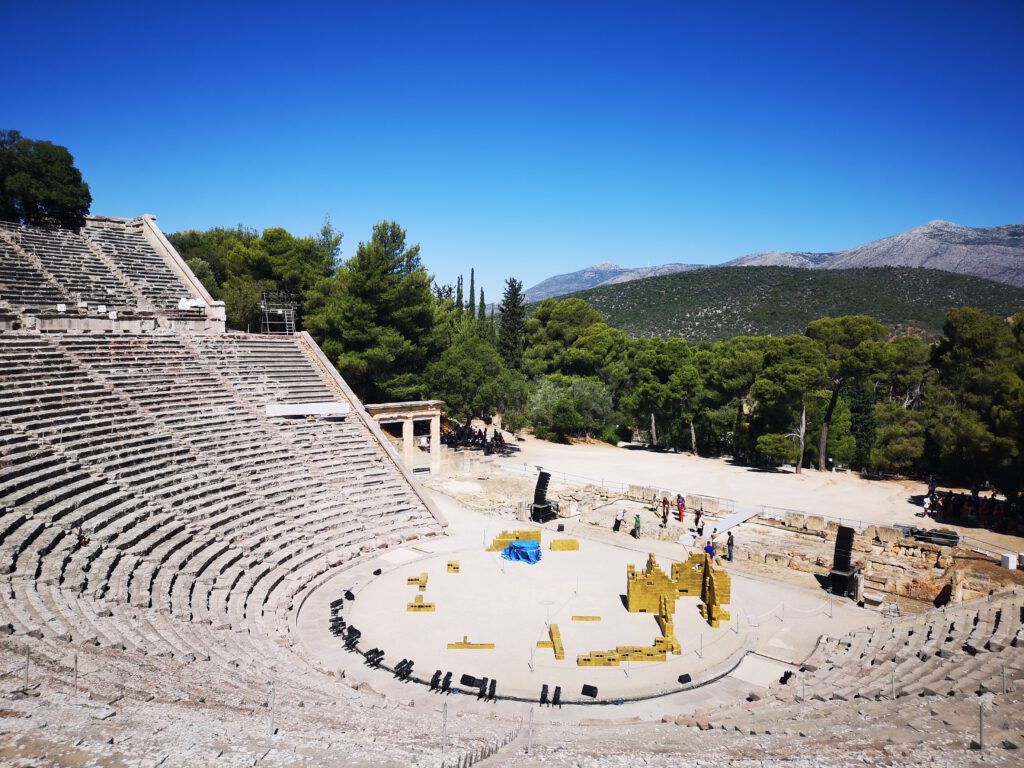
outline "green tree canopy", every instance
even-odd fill
[[[827,447],[829,430],[838,398],[844,387],[853,381],[873,373],[880,367],[882,351],[881,342],[886,333],[886,328],[872,317],[861,315],[833,318],[829,317],[814,321],[807,326],[806,335],[820,344],[825,356],[831,387],[829,401],[821,420],[818,459],[820,471],[827,470]]]
[[[305,319],[306,328],[323,347],[347,381],[364,400],[414,399],[424,389],[419,381],[432,350],[434,311],[431,277],[421,263],[418,245],[406,246],[406,232],[395,221],[375,224],[370,240],[359,244],[355,255],[341,266],[333,277],[321,280],[311,296]]]
[[[807,426],[807,396],[826,384],[826,361],[819,345],[807,337],[791,335],[786,337],[769,339],[765,348],[763,370],[751,386],[751,394],[758,402],[762,418],[768,431],[777,430],[796,438],[796,472],[801,472],[804,457]],[[757,445],[762,445],[759,437]]]
[[[35,226],[77,229],[82,226],[92,201],[90,191],[67,148],[47,141],[28,139],[15,130],[0,130],[0,220],[16,222]]]
[[[467,325],[437,360],[427,365],[425,379],[432,395],[445,401],[448,413],[467,422],[475,416],[488,421],[497,411],[524,407],[526,396],[526,383],[524,379],[509,374],[494,344],[475,328]]]
[[[1021,375],[1023,350],[1018,321],[1012,326],[1002,318],[991,316],[970,307],[948,312],[943,338],[934,349],[932,362],[937,372],[937,385],[931,388],[932,422],[929,432],[931,451],[945,472],[973,483],[989,481],[1009,496],[1019,493],[1024,477],[1022,454],[1024,450],[1024,386]]]
[[[498,335],[499,351],[507,367],[512,370],[518,371],[522,370],[525,341],[526,305],[522,282],[510,276],[505,283],[505,289],[499,310]]]
[[[581,299],[570,298],[561,300],[545,299],[538,304],[533,314],[526,322],[527,347],[524,356],[524,366],[530,377],[563,370],[563,358],[566,351],[587,328],[596,323],[604,322],[601,315]]]
[[[229,326],[236,329],[257,331],[260,327],[261,313],[259,306],[261,292],[268,290],[286,290],[304,308],[309,294],[320,281],[334,273],[342,235],[331,227],[330,220],[326,218],[318,235],[307,237],[297,237],[280,228],[269,228],[262,233],[239,226],[233,229],[217,228],[204,231],[190,230],[169,235],[170,241],[214,297],[225,300]]]

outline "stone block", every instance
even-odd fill
[[[813,569],[811,563],[802,557],[798,556],[797,557],[793,557],[788,566],[791,570],[802,572],[811,572]]]
[[[785,515],[785,523],[788,527],[803,530],[805,523],[805,516],[801,514],[792,512],[787,512]]]
[[[890,545],[899,542],[902,538],[902,533],[895,528],[883,526],[878,526],[876,529],[876,536],[878,540],[885,544]]]
[[[819,532],[824,530],[825,522],[823,517],[814,515],[807,515],[805,518],[805,527],[807,531]]]
[[[788,554],[782,553],[766,553],[765,558],[766,564],[784,567],[788,567],[791,560],[791,558]]]

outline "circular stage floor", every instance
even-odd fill
[[[647,555],[607,544],[581,539],[579,551],[551,551],[550,541],[560,536],[544,531],[541,562],[532,565],[504,560],[499,552],[476,549],[431,555],[403,549],[391,554],[416,559],[398,564],[364,584],[343,610],[347,622],[362,632],[359,649],[382,648],[386,653],[385,664],[392,666],[404,657],[415,661],[414,676],[429,680],[435,669],[452,672],[455,686],[463,674],[497,680],[497,695],[537,700],[542,684],[562,687],[562,701],[579,701],[583,684],[597,686],[599,700],[629,699],[656,695],[679,689],[678,676],[688,673],[696,681],[701,673],[737,657],[746,639],[731,620],[714,630],[700,617],[698,597],[678,598],[674,619],[682,654],[670,654],[666,662],[624,662],[618,667],[577,666],[577,656],[594,651],[610,651],[619,646],[652,646],[660,633],[654,614],[628,612],[625,605],[627,563],[642,571]],[[566,656],[556,661],[553,649],[537,647],[537,641],[549,641],[549,623],[559,628]],[[456,650],[446,647],[465,638],[471,643],[494,643],[493,650]],[[432,612],[408,612],[406,606],[418,595],[437,608]],[[426,590],[406,584],[408,577],[428,576]],[[742,599],[743,580],[733,580],[733,602]],[[459,561],[459,573],[448,573],[448,560]],[[600,621],[574,621],[572,616],[598,616]],[[669,573],[672,561],[662,557],[658,562]]]

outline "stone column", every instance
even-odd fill
[[[410,472],[413,468],[415,443],[414,445],[414,421],[410,418],[405,418],[402,423],[403,451],[403,459]]]
[[[431,474],[438,477],[441,473],[441,453],[440,430],[440,415],[438,414],[431,417],[430,424],[430,442],[429,446],[431,466]]]

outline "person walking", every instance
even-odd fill
[[[677,494],[677,499],[676,499],[678,514],[678,520],[680,524],[684,524],[684,519],[686,507],[684,498],[681,494]]]
[[[734,553],[734,538],[731,529],[728,533],[727,542],[728,555],[728,559],[731,563],[733,561]]]
[[[641,517],[639,512],[636,512],[634,519],[634,526],[632,532],[632,536],[637,539],[641,538],[640,537],[641,527]]]
[[[663,497],[661,504],[662,508],[662,514],[661,516],[662,520],[661,527],[667,528],[670,504],[667,495]]]
[[[619,532],[624,519],[626,513],[624,509],[620,509],[616,514],[613,526],[613,532]]]

